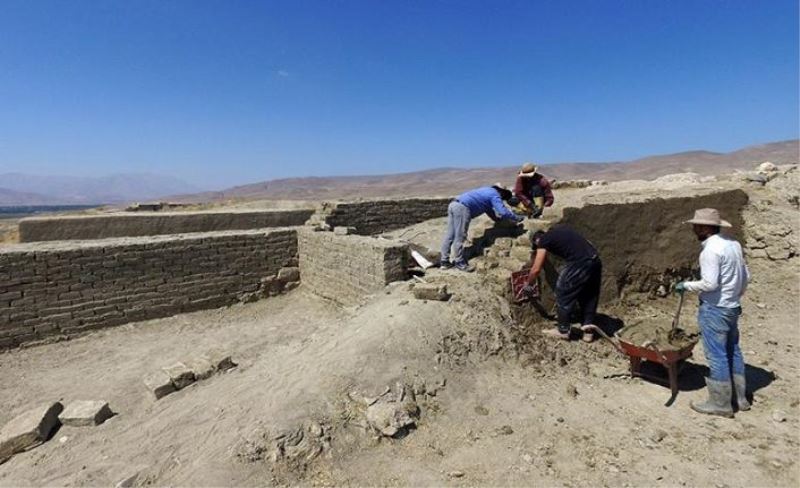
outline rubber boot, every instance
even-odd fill
[[[744,375],[733,375],[733,381],[735,393],[736,402],[740,411],[746,411],[750,409],[751,405],[746,396],[746,380]]]
[[[733,413],[731,401],[732,395],[732,385],[730,381],[716,381],[706,377],[706,382],[709,394],[709,399],[705,402],[696,404],[690,401],[690,407],[697,412],[710,415],[715,415],[729,418],[733,418]]]

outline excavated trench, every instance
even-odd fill
[[[592,242],[598,250],[603,262],[602,290],[597,325],[610,335],[621,330],[621,334],[634,343],[658,343],[662,349],[680,348],[695,338],[693,329],[671,336],[669,332],[676,302],[669,292],[677,281],[698,276],[697,261],[700,247],[689,225],[684,223],[698,208],[715,207],[733,226],[725,231],[743,243],[744,220],[741,214],[748,202],[748,195],[739,189],[726,191],[711,191],[698,196],[666,198],[642,198],[637,201],[589,204],[579,208],[566,208],[561,219],[552,225],[569,224]],[[531,265],[522,259],[526,254],[518,248],[531,245],[526,236],[515,238],[510,252],[485,251],[480,270],[490,278],[511,304],[511,313],[514,324],[509,330],[508,345],[526,363],[537,364],[555,361],[562,366],[571,359],[559,356],[561,345],[541,335],[541,330],[554,325],[554,289],[560,264],[557,259],[548,259],[540,284],[542,292],[540,300],[513,305],[508,277],[510,272]],[[643,304],[663,311],[662,316],[642,318],[640,309]],[[596,355],[599,351],[591,350],[585,354]],[[606,351],[598,354],[608,356]]]

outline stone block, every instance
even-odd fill
[[[156,371],[144,378],[144,384],[154,395],[156,399],[159,399],[177,390],[176,389],[169,375],[163,371]]]
[[[513,248],[510,253],[511,257],[517,260],[526,262],[530,259],[532,252],[529,247],[518,246]]]
[[[67,405],[63,412],[59,415],[59,419],[64,425],[73,426],[91,426],[98,425],[114,415],[106,401],[74,401]]]
[[[16,454],[34,448],[47,440],[53,430],[60,425],[58,416],[64,408],[60,401],[41,405],[16,417],[6,424],[0,431],[0,465]]]
[[[297,267],[284,267],[279,270],[277,277],[278,280],[286,282],[299,281],[300,279],[300,269]]]
[[[231,356],[223,351],[219,350],[211,350],[204,354],[204,357],[208,358],[217,371],[225,371],[233,368],[238,365],[232,360]]]
[[[531,248],[531,242],[529,233],[525,233],[515,238],[514,243],[514,247],[525,247],[529,249]]]
[[[419,283],[414,286],[413,291],[414,297],[418,299],[441,301],[447,301],[451,297],[446,284],[427,284]]]
[[[502,237],[496,239],[493,245],[494,248],[500,250],[510,250],[513,244],[513,239],[509,237]]]
[[[198,381],[206,379],[212,376],[217,369],[210,359],[204,356],[197,356],[188,359],[184,362],[187,366],[194,374],[196,380]]]
[[[193,371],[190,369],[182,362],[178,362],[170,366],[163,368],[163,371],[169,376],[171,381],[175,388],[179,390],[189,385],[195,381],[195,377]]]
[[[333,228],[333,231],[335,235],[349,235],[354,234],[356,233],[356,229],[355,227],[343,226],[337,226]]]

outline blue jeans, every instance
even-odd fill
[[[702,337],[703,344],[710,371],[709,378],[716,381],[730,381],[732,375],[745,375],[745,364],[739,343],[738,319],[741,314],[741,307],[731,308],[719,307],[701,302],[697,318]]]
[[[444,263],[450,261],[450,252],[452,246],[453,254],[453,261],[456,263],[464,262],[463,251],[463,247],[471,219],[470,210],[464,205],[459,202],[454,200],[448,205],[448,213],[447,230],[442,245],[440,262]]]

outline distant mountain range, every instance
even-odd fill
[[[99,177],[41,176],[17,173],[0,174],[0,205],[73,205],[114,204],[155,199],[167,195],[197,192],[197,188],[176,178],[149,174],[121,174]]]
[[[443,168],[398,174],[370,176],[316,177],[280,179],[234,187],[221,191],[178,196],[170,199],[187,202],[199,202],[242,199],[319,200],[351,199],[359,197],[383,197],[454,195],[468,189],[497,182],[513,185],[518,166],[486,168]],[[738,169],[752,169],[761,162],[770,161],[776,164],[797,164],[800,159],[800,140],[791,140],[752,146],[728,153],[697,151],[647,157],[627,162],[575,163],[542,164],[539,171],[548,177],[561,180],[582,179],[614,181],[636,179],[650,180],[669,174],[691,172],[707,175],[730,173]]]
[[[197,189],[177,178],[145,174],[121,174],[94,178],[63,176],[39,176],[17,173],[0,174],[0,205],[69,205],[114,204],[153,200],[172,200],[186,202],[202,202],[228,200],[332,200],[364,197],[451,196],[467,189],[498,182],[512,185],[518,166],[483,168],[441,168],[407,173],[367,176],[314,177],[278,179],[234,187],[220,191],[197,193]],[[540,171],[547,176],[561,180],[582,179],[615,181],[627,179],[653,179],[667,174],[691,172],[707,175],[729,173],[737,169],[751,169],[761,162],[770,161],[776,164],[798,163],[800,156],[800,142],[796,139],[747,147],[728,153],[697,151],[647,157],[627,162],[571,163],[542,164]]]

